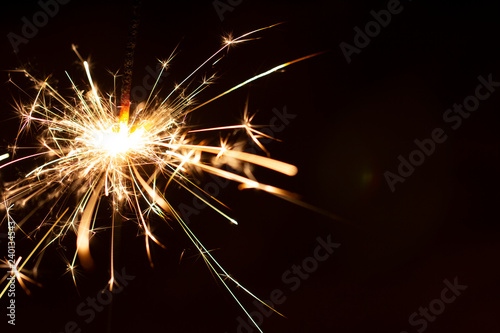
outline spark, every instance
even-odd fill
[[[18,267],[23,257],[18,257],[16,261],[13,263],[5,259],[0,259],[0,267],[4,268],[8,268],[11,273],[6,275],[0,280],[0,284],[7,279],[9,280],[7,286],[10,286],[10,284],[14,283],[14,277],[18,282],[26,293],[26,294],[30,295],[31,293],[24,281],[26,281],[41,287],[41,284],[40,284],[31,278],[27,275],[21,272]],[[11,278],[8,279],[9,274]]]
[[[115,207],[131,210],[144,235],[147,255],[152,265],[150,242],[164,246],[150,230],[149,212],[153,212],[166,222],[176,221],[194,245],[209,268],[253,322],[251,317],[231,289],[230,283],[265,305],[260,299],[240,284],[222,267],[194,234],[163,194],[174,184],[197,197],[232,224],[238,223],[223,211],[225,206],[215,198],[205,199],[197,194],[198,187],[192,179],[196,169],[240,183],[240,188],[258,189],[291,201],[296,200],[295,194],[271,185],[260,183],[251,175],[241,175],[235,171],[224,170],[210,162],[213,158],[259,166],[290,176],[297,174],[297,167],[271,158],[258,139],[268,136],[254,128],[246,107],[243,124],[194,130],[185,123],[187,115],[239,88],[297,62],[313,57],[314,54],[283,63],[248,79],[204,102],[197,103],[195,97],[215,79],[215,74],[206,76],[197,87],[190,88],[189,80],[232,45],[257,38],[249,36],[274,26],[269,26],[246,33],[236,38],[226,37],[222,47],[212,55],[183,80],[163,99],[158,99],[155,89],[161,73],[145,104],[131,108],[130,104],[118,106],[114,102],[116,93],[104,94],[98,88],[92,77],[89,64],[75,51],[83,63],[88,83],[87,91],[78,88],[70,75],[66,73],[74,93],[73,98],[65,98],[49,82],[48,78],[40,81],[25,71],[24,73],[39,88],[32,102],[18,107],[22,123],[17,138],[33,124],[42,131],[39,152],[17,158],[2,165],[0,169],[27,159],[44,158],[45,162],[28,172],[23,178],[5,187],[5,200],[21,207],[43,193],[50,193],[40,206],[49,207],[49,214],[35,230],[39,231],[46,225],[53,224],[22,263],[20,258],[9,266],[21,285],[23,280],[37,282],[20,272],[39,248],[43,250],[49,245],[64,238],[69,231],[77,235],[76,247],[72,260],[68,260],[66,273],[70,273],[76,287],[77,262],[83,269],[90,270],[94,265],[90,244],[91,239],[98,229],[96,218],[102,200],[110,196]],[[236,150],[229,139],[221,140],[220,146],[210,146],[197,139],[196,132],[223,131],[230,129],[242,131],[265,152],[267,157]],[[77,205],[71,208],[66,202],[69,196],[77,197]],[[168,67],[173,55],[166,61],[162,61],[162,71]],[[112,274],[108,283],[111,290],[115,282]],[[0,160],[8,159],[9,154],[0,155]],[[69,206],[63,211],[59,206]],[[114,259],[111,252],[111,268]],[[112,231],[111,244],[115,235]],[[56,222],[50,222],[57,216]],[[114,231],[114,221],[111,226]]]

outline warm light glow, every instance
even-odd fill
[[[197,193],[203,192],[192,176],[202,171],[240,183],[240,188],[258,189],[289,200],[296,200],[295,194],[257,181],[250,171],[250,164],[293,176],[298,172],[296,166],[264,156],[243,152],[236,148],[241,132],[261,148],[263,153],[269,155],[259,140],[267,136],[252,126],[250,117],[246,115],[242,125],[197,130],[187,123],[188,114],[225,95],[256,80],[313,55],[287,62],[246,80],[204,102],[196,103],[195,99],[215,78],[215,73],[204,78],[198,86],[192,87],[188,81],[192,76],[226,51],[229,46],[249,40],[248,36],[271,27],[266,27],[226,40],[225,44],[182,81],[162,100],[157,100],[155,86],[145,105],[115,105],[116,93],[101,93],[92,78],[89,63],[83,62],[88,81],[87,90],[77,86],[68,74],[75,95],[67,99],[45,80],[38,80],[27,72],[23,73],[33,81],[38,89],[33,101],[17,108],[22,122],[19,134],[26,131],[32,124],[36,125],[41,151],[3,164],[0,169],[27,159],[45,158],[45,162],[29,172],[17,182],[6,186],[4,194],[6,202],[12,203],[16,208],[42,197],[44,202],[37,207],[49,207],[51,215],[37,225],[37,229],[49,224],[50,228],[21,265],[19,257],[15,267],[22,269],[37,249],[61,239],[69,232],[77,232],[76,248],[71,260],[67,258],[67,266],[75,284],[78,264],[85,269],[91,269],[93,265],[90,242],[93,235],[104,228],[114,229],[113,222],[100,229],[96,217],[103,198],[110,197],[117,212],[117,202],[125,202],[130,215],[135,214],[135,221],[140,227],[145,239],[147,254],[151,261],[150,241],[162,246],[149,227],[151,211],[167,222],[176,221],[197,249],[207,264],[243,309],[247,313],[227,284],[230,281],[256,299],[261,301],[229,275],[196,237],[164,194],[173,185],[189,192],[234,225],[238,222],[224,212],[228,208],[209,193],[206,197]],[[227,137],[222,139],[215,135],[213,142],[220,141],[220,146],[197,138],[196,133],[216,130]],[[223,162],[232,166],[235,170],[228,171],[220,167]],[[76,198],[77,205],[67,204],[69,196]],[[57,205],[68,205],[63,214]],[[111,275],[109,288],[113,289],[114,279]],[[9,155],[3,154],[0,159],[6,159]],[[111,267],[113,267],[113,253],[111,253]],[[167,66],[167,61],[162,63],[164,70]],[[23,278],[17,271],[19,281]],[[46,206],[51,202],[54,206]]]
[[[119,123],[106,130],[95,130],[92,135],[94,140],[88,144],[95,146],[99,150],[103,150],[104,153],[109,155],[109,157],[115,157],[131,152],[137,151],[144,147],[147,142],[146,133],[145,129],[142,127],[138,128],[133,131],[124,123]]]

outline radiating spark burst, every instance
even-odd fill
[[[116,106],[115,94],[102,94],[92,79],[88,63],[83,62],[89,84],[88,91],[80,90],[68,74],[75,96],[70,99],[65,98],[45,80],[39,80],[24,72],[38,87],[38,92],[32,103],[18,107],[22,121],[19,134],[34,126],[42,130],[40,152],[15,159],[1,166],[2,168],[27,159],[44,157],[46,162],[32,170],[22,179],[5,187],[5,200],[21,207],[27,202],[38,197],[49,196],[41,203],[49,205],[50,213],[32,233],[38,232],[45,225],[53,224],[22,264],[19,257],[13,267],[19,282],[29,278],[19,272],[37,250],[41,252],[49,245],[63,238],[69,231],[77,234],[75,254],[66,264],[76,286],[76,268],[78,264],[85,269],[91,269],[93,265],[89,242],[93,234],[97,231],[96,216],[102,199],[110,196],[114,209],[127,209],[135,214],[136,221],[144,232],[147,254],[151,263],[150,242],[163,246],[151,231],[148,212],[154,212],[166,221],[171,220],[177,221],[210,269],[247,315],[253,320],[232,291],[229,282],[260,301],[257,297],[235,280],[215,259],[194,234],[163,194],[173,182],[198,198],[233,224],[238,223],[222,211],[216,198],[204,199],[194,191],[201,190],[192,180],[192,170],[204,171],[240,183],[240,187],[259,189],[292,201],[296,200],[293,193],[256,181],[252,175],[242,175],[222,169],[209,161],[223,158],[228,161],[257,165],[291,176],[298,172],[295,166],[266,157],[233,149],[227,138],[217,146],[210,146],[199,143],[194,133],[205,131],[219,131],[241,129],[260,147],[266,152],[259,139],[265,135],[254,128],[246,109],[243,124],[199,130],[190,130],[185,121],[187,114],[251,82],[316,54],[290,61],[259,74],[202,103],[195,103],[195,97],[211,83],[215,75],[204,78],[201,84],[190,90],[187,82],[206,65],[213,61],[232,45],[248,40],[250,35],[273,26],[252,31],[234,39],[226,36],[222,47],[179,83],[165,99],[159,100],[154,94],[154,88],[145,104],[137,106],[131,114],[128,105]],[[111,275],[108,283],[111,290],[114,286],[113,249],[111,245]],[[76,208],[69,205],[67,201],[70,196],[78,198]],[[169,61],[164,61],[158,80],[169,65]],[[26,215],[19,225],[23,224],[32,213]],[[109,226],[114,230],[114,218]],[[60,207],[67,207],[64,213]],[[160,183],[165,184],[160,191]]]
[[[8,279],[7,287],[10,287],[10,284],[14,283],[14,277],[29,296],[31,293],[24,281],[26,281],[41,287],[41,284],[40,284],[31,278],[27,275],[21,272],[21,269],[18,267],[23,257],[18,257],[16,261],[13,263],[6,259],[0,259],[0,267],[9,269],[7,270],[10,272],[1,279],[0,278],[0,283]],[[10,278],[8,278],[10,274]]]

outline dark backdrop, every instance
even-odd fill
[[[229,184],[219,196],[241,225],[234,227],[208,209],[190,217],[191,227],[224,267],[247,288],[265,300],[276,288],[284,293],[277,308],[287,319],[274,314],[263,317],[263,332],[498,332],[499,290],[499,175],[498,109],[500,92],[494,92],[454,130],[442,117],[447,110],[475,93],[479,75],[500,82],[498,6],[491,1],[401,1],[400,10],[380,32],[374,30],[368,44],[346,58],[339,44],[343,42],[353,45],[357,26],[361,29],[374,18],[370,12],[386,9],[390,1],[234,1],[220,18],[212,2],[143,1],[132,86],[139,86],[159,59],[166,59],[178,44],[178,51],[168,76],[161,83],[163,95],[219,47],[222,34],[232,32],[236,35],[281,21],[285,23],[257,35],[262,38],[234,48],[220,65],[220,78],[199,99],[207,99],[257,73],[289,60],[320,51],[327,52],[267,77],[197,111],[189,120],[204,127],[239,122],[248,95],[250,112],[258,111],[254,123],[268,125],[277,110],[296,116],[275,136],[282,141],[266,145],[273,157],[299,166],[299,175],[290,178],[256,169],[258,179],[301,194],[304,201],[340,217],[334,219],[257,191],[241,191]],[[124,223],[117,266],[135,278],[88,325],[75,311],[79,304],[96,295],[107,283],[109,233],[102,232],[92,244],[99,270],[79,276],[77,293],[61,259],[62,245],[47,249],[38,271],[42,288],[32,286],[32,297],[17,289],[16,329],[9,325],[8,331],[64,332],[66,323],[73,320],[83,332],[257,332],[241,322],[248,319],[223,287],[217,284],[180,229],[156,221],[154,229],[168,249],[153,248],[154,270],[148,266],[143,240],[133,222]],[[2,154],[13,141],[19,124],[11,105],[29,98],[8,82],[9,71],[22,66],[41,79],[49,74],[63,93],[71,94],[65,70],[83,87],[86,80],[70,44],[77,44],[83,57],[92,59],[94,77],[102,90],[112,89],[111,74],[122,67],[131,8],[131,2],[72,1],[59,7],[58,13],[15,53],[7,36],[11,31],[21,36],[24,16],[30,21],[41,8],[35,0],[1,6],[1,61],[0,118]],[[435,128],[442,128],[448,138],[391,192],[386,173],[398,174],[399,155],[406,159],[417,147],[414,141],[428,139]],[[444,280],[468,286],[455,299],[440,309]],[[341,244],[324,262],[312,260],[319,238]],[[192,205],[191,197],[179,191],[170,197],[175,203]],[[18,232],[18,254],[34,246]],[[250,298],[241,291],[235,291],[250,312],[257,311]],[[33,96],[31,85],[16,73],[9,75]],[[286,273],[293,265],[305,264],[311,273]],[[5,179],[23,171],[23,165],[2,172]],[[432,305],[437,315],[414,314]],[[70,252],[75,240],[70,237],[62,243]],[[105,221],[111,214],[105,208],[101,216]],[[7,321],[2,304],[2,326]],[[180,265],[179,256],[186,249]],[[2,252],[7,248],[3,238]]]

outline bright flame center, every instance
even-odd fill
[[[104,150],[104,152],[113,157],[120,155],[124,155],[139,148],[145,143],[144,135],[145,131],[144,127],[133,128],[129,128],[126,123],[122,122],[115,125],[108,129],[97,131],[94,136],[94,143],[97,148]]]

